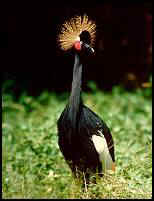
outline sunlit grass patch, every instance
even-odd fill
[[[151,98],[146,96],[145,91],[138,90],[135,92],[128,92],[118,87],[113,89],[112,93],[102,92],[95,88],[93,93],[83,93],[84,103],[102,117],[110,128],[115,142],[116,170],[114,174],[111,173],[100,179],[98,179],[97,184],[90,184],[88,190],[83,192],[80,185],[73,178],[71,172],[66,163],[59,149],[57,142],[57,128],[56,124],[59,116],[63,110],[67,102],[68,94],[57,95],[54,93],[45,92],[36,98],[23,94],[16,102],[11,95],[3,94],[2,103],[3,114],[2,119],[2,129],[3,133],[2,140],[2,186],[3,198],[95,198],[106,198],[110,199],[117,198],[152,198],[152,125]]]

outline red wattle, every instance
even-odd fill
[[[81,50],[81,45],[80,41],[76,41],[74,45],[75,49],[77,50]]]

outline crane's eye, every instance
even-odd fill
[[[86,31],[82,31],[82,33],[80,35],[80,41],[84,42],[82,43],[90,44],[91,42],[91,37],[89,32],[85,30]]]

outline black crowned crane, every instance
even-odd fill
[[[58,37],[58,39],[60,46],[64,51],[71,50],[74,52],[75,59],[74,63],[73,76],[72,87],[71,92],[68,103],[61,115],[58,121],[58,141],[59,147],[66,161],[70,167],[75,177],[79,177],[83,179],[84,184],[88,184],[90,176],[97,174],[101,176],[108,170],[115,170],[115,166],[114,145],[113,141],[112,136],[109,129],[102,119],[96,114],[86,106],[83,103],[81,95],[82,75],[82,68],[83,68],[81,56],[85,54],[94,53],[94,49],[91,47],[94,45],[95,37],[95,31],[96,27],[95,23],[89,20],[87,15],[82,16],[84,17],[79,16],[72,18],[69,22],[65,22],[62,27],[61,31]]]

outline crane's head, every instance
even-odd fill
[[[75,51],[79,52],[83,50],[86,50],[91,53],[94,53],[94,49],[93,48],[95,40],[95,36],[96,30],[95,32],[96,27],[95,23],[90,20],[88,20],[88,16],[86,15],[82,16],[84,17],[78,16],[77,16],[73,18],[68,22],[65,22],[62,27],[61,30],[61,32],[58,37],[58,41],[60,46],[62,50],[66,51],[73,48]]]
[[[91,37],[89,32],[85,30],[85,31],[82,32],[78,37],[76,41],[75,41],[73,46],[76,51],[79,51],[86,50],[90,53],[94,53],[94,49],[92,48],[90,42],[91,44]]]

